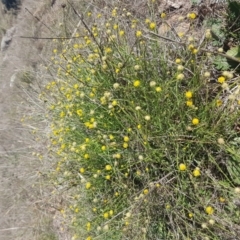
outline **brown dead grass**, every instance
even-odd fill
[[[66,234],[61,234],[53,220],[53,213],[51,210],[50,204],[46,204],[49,192],[44,179],[40,177],[39,171],[46,171],[47,166],[30,154],[40,147],[30,133],[27,127],[21,125],[20,120],[23,114],[28,112],[30,105],[25,100],[31,96],[25,94],[23,89],[18,86],[22,79],[23,81],[25,72],[30,72],[34,78],[42,58],[39,54],[43,48],[39,46],[39,42],[35,40],[18,38],[21,36],[34,36],[34,32],[40,32],[47,35],[47,30],[43,28],[41,24],[36,23],[32,15],[25,11],[26,6],[30,12],[35,12],[38,10],[42,13],[42,17],[53,9],[48,9],[49,2],[40,6],[37,2],[26,0],[23,3],[22,9],[16,17],[12,12],[4,13],[2,6],[0,2],[0,35],[3,36],[6,30],[12,26],[16,26],[16,32],[12,41],[6,52],[0,53],[0,112],[1,116],[0,123],[0,179],[1,183],[0,188],[0,235],[1,240],[41,239],[70,239]],[[15,75],[15,84],[11,89],[10,82]],[[24,83],[26,87],[29,84]]]

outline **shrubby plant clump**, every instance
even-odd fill
[[[70,45],[65,41],[53,50],[53,56],[48,67],[53,79],[47,83],[40,96],[48,110],[46,117],[51,129],[48,138],[50,142],[48,158],[58,159],[55,168],[49,175],[52,182],[58,190],[64,189],[64,194],[69,194],[69,205],[61,210],[64,218],[70,218],[74,233],[72,239],[228,239],[239,234],[239,207],[236,203],[240,197],[239,178],[239,134],[239,122],[240,88],[238,76],[232,71],[218,72],[213,71],[212,58],[211,54],[202,52],[197,39],[192,36],[181,36],[185,45],[174,42],[167,42],[158,36],[157,21],[166,15],[151,14],[145,19],[138,19],[125,9],[113,8],[110,13],[103,12],[95,13],[88,12],[85,16],[79,16],[85,29],[76,34]],[[211,31],[207,30],[203,46],[206,50],[211,41]],[[193,26],[196,16],[193,12],[187,15]]]

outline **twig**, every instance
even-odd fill
[[[80,20],[77,25],[74,31],[73,32],[72,37],[71,37],[69,42],[67,43],[70,45],[72,41],[72,39],[73,39],[77,37],[74,37],[81,23],[81,20]]]
[[[239,19],[240,16],[239,15],[229,28],[229,29],[233,29],[232,28],[236,23]]]
[[[240,59],[226,54],[218,52],[205,49],[200,49],[200,51],[212,53],[213,54],[222,56],[227,58],[233,61],[240,63]]]
[[[53,33],[55,34],[53,30],[50,28],[42,21],[36,16],[34,16],[26,7],[25,10],[31,14],[36,20],[37,18],[37,22],[38,21],[41,23],[48,29]]]
[[[28,228],[30,228],[29,226],[27,227],[14,227],[10,228],[0,229],[0,231],[8,231],[21,229]],[[30,227],[32,228],[34,227]]]
[[[68,39],[81,38],[79,37],[39,37],[25,36],[14,36],[16,37],[28,39],[42,39],[51,40],[56,39],[63,40]]]
[[[168,41],[176,43],[180,45],[186,46],[186,43],[180,42],[177,41],[166,37],[160,35],[153,32],[149,32],[151,31],[147,32],[153,35]]]
[[[79,14],[73,5],[69,0],[67,0],[67,1],[73,10],[76,15],[77,15],[84,26],[94,41],[97,45],[102,55],[103,55],[103,51],[97,40],[91,30],[88,26],[86,22],[84,20],[83,16]]]
[[[240,63],[240,59],[237,58],[226,54],[214,51],[213,51],[206,49],[201,48],[198,50],[205,52],[211,53],[213,54],[222,56],[236,62]],[[173,42],[186,47],[187,45],[186,43],[180,42],[174,40],[160,35],[153,32],[147,32],[153,35],[168,41]]]

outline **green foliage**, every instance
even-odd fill
[[[236,1],[229,0],[226,7],[227,13],[225,19],[213,18],[207,19],[206,26],[210,27],[212,31],[212,45],[216,47],[224,47],[224,49],[228,55],[234,57],[239,58],[239,47],[238,49],[240,34],[240,18],[239,20],[240,12],[240,2]],[[215,66],[219,70],[227,70],[236,68],[239,64],[237,62],[230,60],[222,56],[217,56],[214,61]],[[228,47],[230,41],[232,46]]]
[[[232,37],[237,41],[239,41],[240,37],[240,5],[239,1],[231,0],[228,1],[227,14],[226,23],[228,32],[229,34],[229,38],[230,36]]]
[[[209,18],[207,19],[206,20],[206,24],[205,22],[206,27],[211,29],[213,35],[212,44],[213,46],[220,47],[222,46],[226,38],[226,34],[225,32],[223,20],[222,20],[219,18]]]
[[[30,71],[24,70],[26,71],[22,71],[17,74],[17,78],[19,78],[19,81],[29,84],[33,82],[34,78],[34,76],[32,72]]]
[[[234,202],[240,191],[237,187],[239,170],[238,166],[239,160],[237,149],[232,143],[240,136],[235,127],[239,117],[239,81],[233,81],[233,73],[225,71],[218,75],[211,75],[212,67],[212,58],[205,54],[198,54],[197,39],[192,39],[186,48],[175,44],[170,47],[150,32],[158,33],[155,21],[150,15],[148,20],[135,19],[128,10],[113,8],[110,13],[100,14],[87,13],[83,22],[85,27],[70,44],[62,41],[62,48],[55,49],[48,68],[52,75],[52,79],[41,93],[40,98],[46,105],[46,120],[50,125],[48,158],[58,159],[55,168],[49,175],[56,189],[70,189],[69,206],[60,210],[64,216],[70,216],[74,231],[73,239],[193,239],[225,239],[236,236],[237,223],[239,215],[239,210]],[[206,50],[210,41],[204,41],[203,46]]]
[[[235,46],[237,47],[231,47],[226,53],[230,56],[234,57],[240,60],[240,46]],[[239,63],[236,62],[231,60],[228,60],[228,61],[231,66],[231,67],[235,67],[235,68],[237,67]]]
[[[217,70],[221,71],[228,70],[230,67],[230,65],[225,57],[220,56],[216,56],[214,60],[214,63]]]
[[[214,60],[215,68],[221,71],[228,70],[234,68],[236,68],[236,72],[238,69],[238,65],[239,63],[223,56],[216,56]],[[228,56],[233,57],[240,60],[240,56],[239,51],[240,47],[238,46],[234,47],[231,47],[226,53]]]

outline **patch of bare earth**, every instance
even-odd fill
[[[0,156],[0,240],[61,239],[67,240],[71,238],[68,234],[60,231],[56,213],[56,209],[52,208],[48,201],[50,193],[42,177],[40,177],[40,172],[45,171],[48,166],[30,154],[35,151],[40,147],[36,141],[29,132],[29,126],[24,126],[21,122],[22,115],[26,114],[34,101],[31,102],[31,97],[23,88],[19,87],[21,81],[24,81],[24,73],[36,73],[39,66],[42,60],[41,52],[43,48],[43,43],[37,40],[21,38],[18,36],[35,36],[41,34],[43,24],[37,21],[33,15],[41,17],[47,12],[49,16],[53,10],[50,6],[52,2],[47,0],[43,2],[24,0],[18,14],[5,26],[9,28],[16,27],[10,43],[0,54]],[[10,13],[5,13],[1,10],[0,22],[7,18]],[[24,85],[29,88],[29,81]],[[46,35],[49,30],[45,28]],[[29,98],[27,102],[25,98]]]

